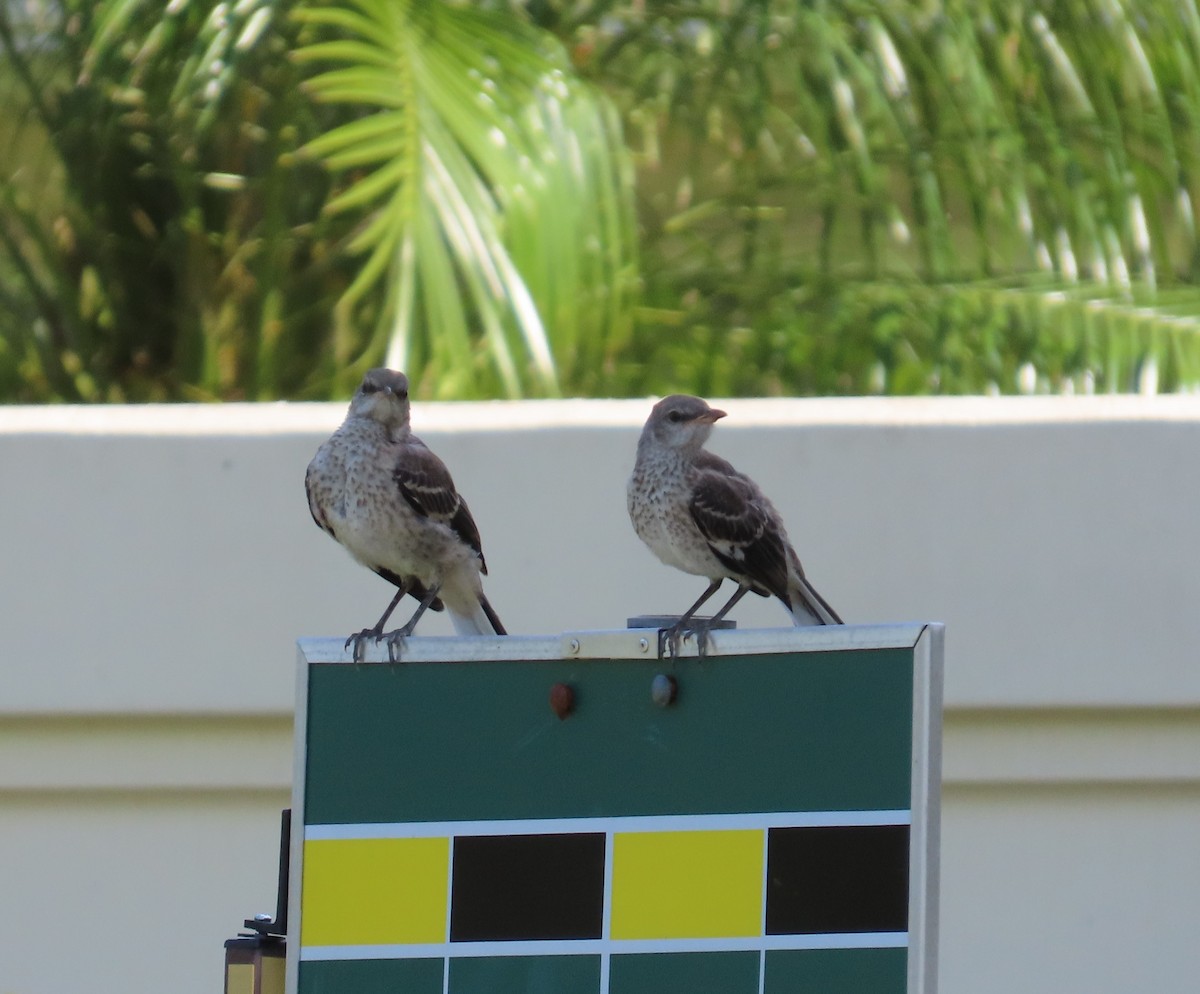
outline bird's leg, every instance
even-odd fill
[[[383,627],[399,602],[408,591],[408,582],[403,582],[399,585],[395,595],[379,620],[372,629],[364,629],[348,637],[343,648],[350,648],[353,643],[353,658],[355,663],[361,663],[364,643],[369,639],[373,639],[377,644],[383,636]]]
[[[401,641],[412,634],[418,621],[436,598],[441,586],[440,582],[430,586],[415,612],[405,625],[386,636],[390,661],[395,662],[399,661]]]
[[[717,627],[727,614],[742,598],[751,588],[740,584],[738,589],[726,604],[711,619],[691,625],[688,632],[696,635],[698,640],[698,653],[700,657],[705,657],[707,645],[711,630]]]
[[[697,600],[673,626],[659,631],[659,658],[664,657],[664,648],[672,659],[678,655],[679,645],[682,635],[686,632],[691,630],[689,623],[697,610],[717,591],[723,582],[723,577],[711,580],[708,587]]]

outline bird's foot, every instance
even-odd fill
[[[401,661],[404,642],[413,632],[415,625],[410,623],[382,637],[386,642],[388,649],[389,662],[396,663]]]
[[[350,649],[353,645],[352,658],[355,663],[362,663],[363,661],[365,643],[369,640],[373,640],[377,644],[383,637],[381,629],[377,627],[372,629],[364,629],[348,637],[344,644],[344,649]]]
[[[709,622],[694,620],[685,631],[685,639],[689,636],[695,637],[697,645],[697,657],[702,660],[706,658],[712,627]]]
[[[695,637],[698,657],[702,659],[706,657],[708,645],[710,627],[707,622],[692,619],[682,621],[668,628],[660,629],[658,635],[658,658],[678,658],[681,644],[691,637]]]

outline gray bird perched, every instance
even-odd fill
[[[396,660],[402,639],[411,635],[419,618],[430,606],[439,611],[445,603],[457,634],[507,634],[483,592],[480,576],[487,573],[478,528],[443,462],[411,431],[408,381],[404,374],[383,368],[368,371],[351,402],[345,421],[318,450],[306,472],[306,489],[312,518],[359,562],[397,586],[397,592],[376,625],[348,637],[346,646],[354,646],[354,659],[361,659],[365,641],[387,639],[390,659]],[[384,636],[383,627],[398,603],[408,593],[420,601],[418,608],[405,626]]]
[[[660,560],[685,572],[710,579],[709,586],[674,626],[664,631],[671,654],[677,653],[681,636],[697,633],[699,652],[704,653],[707,631],[716,625],[749,590],[761,596],[775,595],[787,607],[795,626],[841,624],[840,618],[808,581],[778,512],[754,481],[703,448],[716,421],[726,415],[695,396],[671,395],[655,404],[639,439],[635,466],[627,487],[628,510],[635,532]],[[738,583],[738,590],[710,621],[692,621],[696,611],[718,590],[725,577]]]

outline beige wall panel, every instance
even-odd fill
[[[1200,972],[1194,924],[1200,917],[1200,570],[1200,398],[729,401],[711,447],[757,478],[781,510],[813,581],[850,622],[937,620],[947,622],[942,981],[945,994],[1188,992]],[[288,801],[295,637],[343,635],[374,622],[390,596],[390,587],[355,564],[310,522],[301,484],[307,460],[344,414],[344,405],[231,405],[207,407],[0,408],[0,994],[219,992],[223,942],[250,913],[273,910],[278,809]],[[415,427],[449,464],[480,525],[489,564],[488,594],[513,633],[620,627],[629,614],[680,612],[704,586],[659,564],[634,538],[624,514],[624,483],[649,401],[417,405]],[[748,597],[735,612],[742,627],[784,624],[779,605]],[[441,617],[422,624],[423,635],[450,634]]]
[[[285,790],[265,792],[183,794],[100,793],[87,796],[56,794],[0,794],[0,993],[15,994],[221,994],[225,940],[235,935],[243,920],[259,912],[274,914],[280,808],[288,802]]]

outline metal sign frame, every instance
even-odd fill
[[[573,632],[552,636],[408,639],[402,663],[389,663],[382,649],[355,665],[338,639],[299,642],[289,905],[287,994],[311,994],[334,986],[300,978],[341,962],[349,971],[409,967],[440,993],[523,990],[533,982],[516,967],[535,964],[547,989],[609,993],[664,989],[663,971],[703,961],[705,983],[763,994],[788,987],[792,960],[829,958],[835,973],[857,955],[887,961],[879,991],[936,994],[943,626],[905,624],[713,632],[707,658],[657,659],[655,629]],[[844,851],[855,865],[871,867],[902,844],[906,861],[902,909],[881,885],[880,909],[834,896],[814,912],[777,880]],[[380,927],[371,897],[345,883],[380,853],[379,877],[395,872],[414,907]],[[688,867],[724,866],[717,897]],[[527,892],[533,866],[553,876],[555,895]],[[525,921],[515,904],[550,907],[541,921]],[[303,904],[306,881],[312,898],[307,926]],[[514,900],[497,910],[496,887]],[[550,979],[566,963],[574,980]],[[560,896],[574,888],[583,896],[574,905]]]

